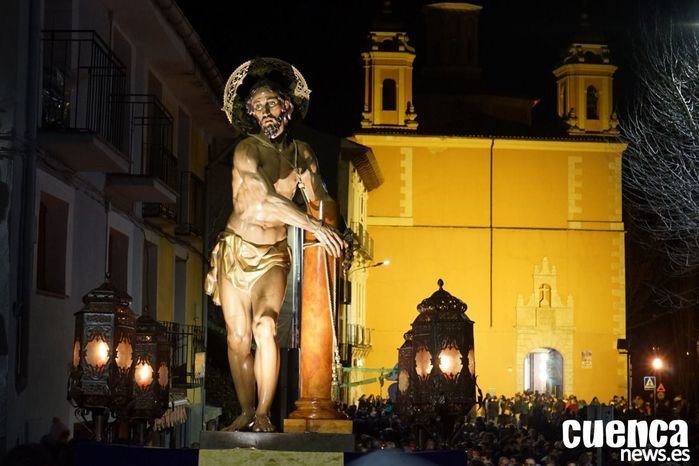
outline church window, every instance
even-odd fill
[[[587,119],[591,120],[595,120],[599,119],[598,112],[598,93],[597,89],[593,86],[589,86],[587,89],[586,98],[586,115]]]
[[[383,81],[382,92],[382,110],[396,110],[396,84],[395,80],[391,79],[386,79]]]

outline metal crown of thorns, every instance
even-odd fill
[[[230,124],[244,132],[249,132],[257,126],[257,122],[251,119],[247,113],[246,106],[247,94],[257,81],[270,80],[279,85],[281,90],[290,96],[296,109],[300,112],[301,118],[305,117],[308,109],[311,91],[301,73],[292,65],[280,59],[268,57],[262,57],[247,61],[236,68],[230,76],[226,84],[223,97],[223,106],[221,110],[225,112]]]

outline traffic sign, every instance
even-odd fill
[[[644,390],[649,391],[654,391],[656,388],[656,377],[654,376],[644,376]]]
[[[661,383],[660,383],[657,388],[657,392],[664,393],[666,390],[663,384]]]

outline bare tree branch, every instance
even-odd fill
[[[621,123],[623,135],[629,144],[624,161],[624,197],[633,222],[650,236],[650,241],[662,245],[674,272],[687,273],[699,269],[699,42],[693,29],[678,27],[669,22],[646,28],[640,38],[636,56],[636,71],[639,84],[638,92]]]

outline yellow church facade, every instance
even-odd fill
[[[373,260],[390,260],[390,266],[366,269],[364,323],[372,332],[371,350],[356,365],[377,369],[395,367],[403,336],[417,315],[416,305],[437,290],[437,279],[443,279],[445,289],[468,304],[468,317],[475,322],[475,367],[478,384],[484,393],[510,396],[528,390],[564,395],[573,394],[589,402],[595,395],[603,401],[627,393],[627,358],[617,350],[618,340],[626,337],[624,225],[622,219],[621,159],[626,144],[619,142],[612,92],[614,71],[608,48],[592,34],[577,35],[561,64],[552,72],[556,82],[556,124],[547,136],[534,137],[530,111],[539,101],[504,99],[469,87],[480,74],[476,55],[469,51],[476,48],[479,7],[463,3],[431,3],[425,7],[427,26],[427,67],[414,72],[430,85],[413,99],[413,64],[416,53],[394,20],[376,24],[389,26],[370,32],[368,49],[363,55],[365,69],[364,104],[360,130],[352,139],[371,150],[383,176],[383,183],[367,193],[366,225],[374,244]],[[471,136],[469,125],[498,120],[507,128],[522,128],[502,135]],[[362,385],[363,393],[387,392],[377,384]],[[459,31],[469,31],[467,42]],[[444,126],[455,122],[465,127]]]
[[[404,135],[358,134],[357,142],[372,148],[386,180],[369,195],[367,225],[375,245],[375,257],[390,259],[391,266],[368,271],[365,325],[373,330],[372,349],[363,365],[370,367],[392,367],[397,361],[397,350],[417,313],[416,304],[436,290],[438,277],[445,281],[445,289],[469,304],[468,316],[475,321],[476,373],[483,393],[511,394],[535,387],[535,356],[554,350],[562,357],[558,392],[588,399],[626,393],[626,357],[617,353],[616,340],[625,336],[625,291],[624,232],[621,214],[621,154],[625,146],[619,143]],[[378,392],[378,387],[368,386],[364,392]]]

